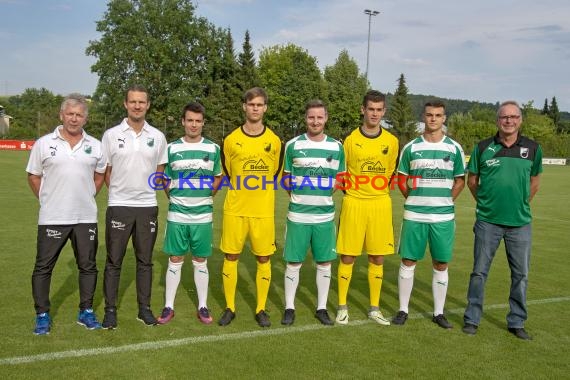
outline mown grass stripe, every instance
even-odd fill
[[[108,347],[88,349],[72,350],[25,356],[11,357],[0,359],[0,365],[14,365],[79,357],[83,357],[110,354],[148,350],[157,350],[172,347],[205,343],[253,338],[261,336],[274,336],[326,329],[332,327],[315,324],[302,326],[277,328],[262,330],[249,331],[220,335],[189,337],[179,339],[139,343],[113,347]],[[566,302],[570,301],[570,296],[566,297],[558,297],[528,301],[526,305],[535,305]],[[352,320],[348,326],[335,325],[333,328],[346,328],[352,326],[357,326],[375,322],[365,319],[363,320]],[[409,315],[409,319],[431,318],[431,313],[417,313]],[[504,309],[510,306],[507,304],[485,305],[485,310],[494,309]],[[459,314],[464,312],[464,308],[457,308],[455,309],[447,310],[447,313],[454,314]]]

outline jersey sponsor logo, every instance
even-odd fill
[[[63,233],[57,230],[50,229],[46,229],[46,236],[49,238],[60,239]]]
[[[496,167],[500,166],[500,160],[498,159],[490,159],[485,161],[485,165],[488,167]]]
[[[57,151],[57,146],[51,146],[48,148],[52,151],[50,153],[52,157],[56,155]]]
[[[92,147],[89,145],[85,145],[84,148],[84,152],[87,154],[91,154],[92,152]]]
[[[150,137],[148,137],[147,140],[147,146],[152,147],[154,146],[154,138]]]
[[[362,173],[385,174],[386,170],[382,165],[380,161],[372,162],[374,161],[366,161],[361,165],[360,169],[361,173]]]
[[[125,144],[125,138],[117,138],[117,139],[119,143],[119,148],[124,148]]]
[[[126,224],[123,223],[119,221],[111,220],[111,226],[113,229],[124,230],[125,230]]]
[[[525,147],[521,147],[520,150],[520,157],[525,159],[528,158],[529,152],[529,148]]]
[[[268,172],[269,168],[269,166],[262,160],[264,159],[259,159],[258,161],[254,160],[249,160],[244,163],[242,167],[244,173],[249,172]]]
[[[422,173],[422,178],[429,179],[445,179],[446,177],[445,173],[444,173],[438,168],[433,169],[435,170],[426,170],[423,172]]]

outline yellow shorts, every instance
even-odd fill
[[[394,235],[392,221],[392,204],[390,196],[385,196],[369,200],[345,196],[343,200],[339,224],[339,230],[336,249],[338,254],[353,256],[360,256],[363,250],[370,255],[387,255],[394,254]]]
[[[275,243],[275,228],[274,217],[261,218],[238,216],[224,214],[223,220],[220,249],[223,253],[230,254],[241,254],[247,236],[249,235],[252,253],[257,256],[268,256],[273,254],[276,250]]]

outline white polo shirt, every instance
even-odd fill
[[[34,143],[26,169],[28,173],[42,177],[39,195],[40,207],[38,225],[61,225],[97,222],[97,206],[95,200],[96,191],[94,180],[94,173],[104,173],[107,162],[102,150],[101,142],[83,131],[83,138],[73,147],[59,134],[62,126],[58,126],[53,133],[43,136]]]
[[[109,206],[147,207],[157,206],[156,194],[155,190],[149,183],[149,177],[156,172],[157,166],[167,163],[167,142],[163,133],[146,122],[138,135],[127,123],[126,117],[122,123],[106,131],[103,136],[102,143],[104,153],[108,160],[108,165],[112,167],[109,189]]]

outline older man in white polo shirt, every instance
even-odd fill
[[[71,240],[79,274],[79,291],[80,295],[79,312],[77,323],[89,329],[97,329],[101,327],[92,309],[97,279],[96,256],[98,244],[97,229],[97,208],[95,197],[103,183],[106,164],[100,141],[86,134],[82,127],[86,124],[88,110],[85,98],[78,94],[71,94],[62,101],[60,112],[62,124],[56,128],[54,132],[44,136],[34,143],[27,167],[29,185],[40,203],[37,242],[37,255],[32,277],[32,290],[37,317],[34,333],[38,335],[50,334],[51,326],[49,295],[52,273],[58,258],[67,241]]]
[[[162,172],[167,161],[167,144],[164,134],[146,122],[145,117],[150,106],[150,102],[147,90],[138,84],[128,88],[124,104],[128,116],[120,124],[106,131],[102,139],[103,149],[108,159],[105,181],[109,189],[109,201],[106,216],[106,241],[107,255],[104,276],[105,315],[102,326],[107,329],[117,328],[117,302],[121,268],[129,240],[132,238],[136,259],[136,282],[138,309],[138,320],[149,326],[158,324],[150,308],[152,276],[152,257],[158,229],[158,210],[155,189],[148,183],[154,172]]]

